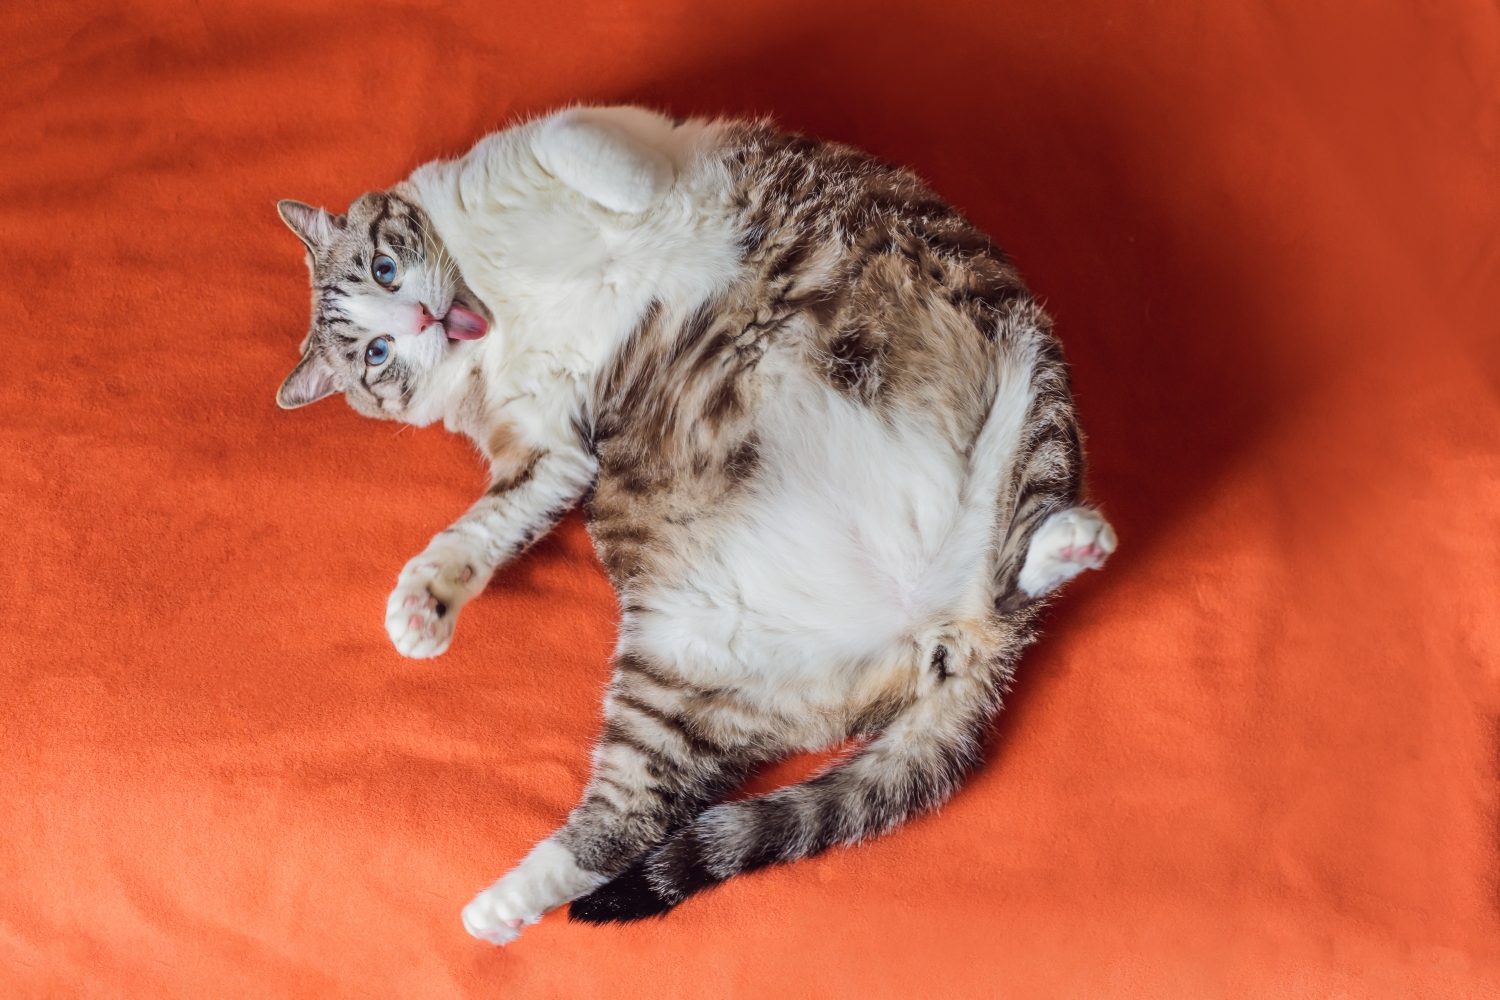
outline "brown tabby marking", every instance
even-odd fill
[[[532,479],[538,462],[548,453],[543,449],[532,448],[523,442],[512,423],[500,422],[493,427],[486,443],[486,450],[491,463],[492,483],[487,493],[492,496],[498,496],[524,485]]]

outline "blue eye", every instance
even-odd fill
[[[375,257],[373,261],[372,272],[376,281],[384,286],[389,286],[394,282],[396,275],[396,263],[390,256],[382,254]]]
[[[384,364],[390,356],[390,343],[388,338],[382,337],[369,342],[365,351],[365,359],[370,366],[378,366]]]

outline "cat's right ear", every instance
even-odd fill
[[[290,199],[284,199],[277,202],[278,213],[287,226],[301,239],[310,251],[316,254],[329,244],[336,233],[347,226],[347,217],[342,215],[332,215],[324,210]]]
[[[277,404],[284,409],[292,409],[307,405],[338,391],[340,387],[338,376],[319,350],[309,352],[285,379],[277,394]]]

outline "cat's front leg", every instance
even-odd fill
[[[553,526],[576,501],[594,475],[592,459],[577,449],[539,450],[524,469],[500,472],[490,489],[463,517],[432,539],[427,548],[404,566],[387,603],[385,627],[397,651],[408,657],[425,658],[441,655],[450,646],[460,609],[482,591],[497,568],[512,559]]]

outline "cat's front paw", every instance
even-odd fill
[[[388,599],[385,627],[398,652],[407,657],[430,658],[445,652],[450,645],[460,608],[472,594],[476,580],[476,568],[463,552],[430,548],[409,561],[398,578],[398,583]]]

